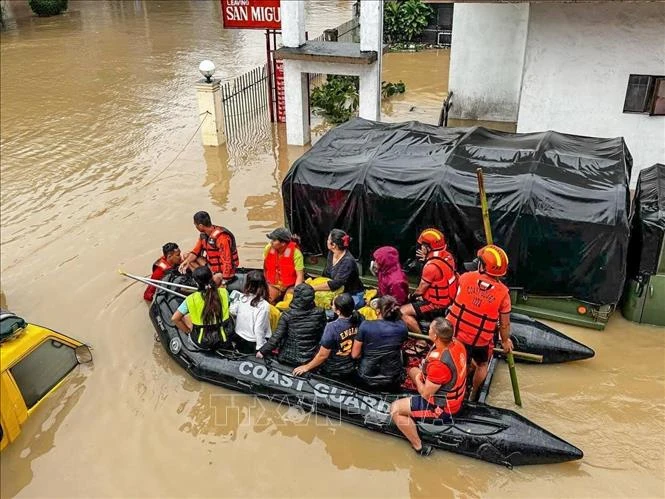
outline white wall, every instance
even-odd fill
[[[633,175],[630,183],[634,187],[639,169],[657,162],[665,163],[665,118],[622,113],[628,78],[630,73],[665,75],[665,3],[655,2],[606,2],[585,4],[565,3],[531,3],[527,44],[517,132],[549,130],[582,135],[609,137],[623,136],[634,159]]]
[[[475,4],[456,3],[454,9],[450,67],[449,88],[454,94],[450,116],[454,118],[499,121],[517,121],[520,86],[524,59],[524,51],[528,25],[529,3],[509,4]]]

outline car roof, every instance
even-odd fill
[[[0,372],[3,372],[14,365],[23,355],[33,349],[49,336],[61,336],[51,330],[34,324],[27,324],[26,327],[21,329],[13,336],[0,343]]]

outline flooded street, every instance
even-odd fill
[[[172,240],[189,250],[197,236],[190,219],[197,210],[209,210],[214,221],[235,232],[242,266],[260,266],[266,231],[283,224],[280,180],[304,148],[286,147],[284,127],[265,126],[252,144],[214,149],[200,146],[194,85],[200,60],[212,58],[225,81],[265,62],[264,32],[221,29],[218,1],[71,1],[66,15],[41,19],[31,16],[26,2],[11,2],[16,20],[1,35],[0,112],[0,272],[3,305],[25,318],[87,342],[94,348],[94,366],[81,369],[30,418],[18,440],[1,453],[0,490],[1,497],[439,497],[665,497],[665,329],[631,324],[616,313],[603,333],[555,323],[556,328],[597,350],[594,360],[562,365],[518,366],[524,408],[518,412],[585,451],[583,461],[554,465],[508,469],[441,451],[426,460],[414,455],[405,441],[347,425],[300,421],[300,413],[194,380],[169,358],[154,336],[141,286],[119,276],[118,269],[145,275],[164,243]],[[435,124],[448,80],[448,50],[387,55],[383,80],[405,80],[407,92],[383,106],[387,121],[418,119]],[[314,36],[351,18],[350,1],[308,2],[309,30]],[[489,399],[491,404],[514,409],[507,368],[500,364]]]

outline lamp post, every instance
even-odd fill
[[[213,62],[209,60],[203,60],[199,65],[199,70],[206,79],[207,84],[212,82],[212,77],[214,73],[216,68]]]
[[[213,62],[209,60],[204,60],[199,65],[199,70],[205,79],[197,82],[196,87],[200,124],[201,122],[201,136],[203,145],[216,146],[223,145],[226,141],[224,130],[224,117],[222,103],[222,95],[220,79],[213,79],[216,68]]]

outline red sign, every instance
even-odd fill
[[[223,26],[226,29],[281,29],[281,23],[280,0],[221,0]]]
[[[277,122],[282,123],[286,123],[285,106],[284,77],[283,61],[278,59],[275,63],[275,79],[277,99]]]

